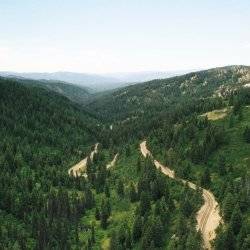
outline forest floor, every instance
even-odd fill
[[[222,219],[219,213],[219,206],[215,199],[214,195],[209,191],[205,189],[202,189],[202,191],[204,202],[203,206],[202,206],[198,212],[196,217],[197,223],[197,230],[201,232],[203,239],[204,243],[204,247],[207,249],[211,249],[211,246],[210,241],[214,239],[216,235],[215,229],[216,231],[216,229],[222,221]],[[171,178],[176,179],[175,174],[175,172],[167,167],[162,165],[161,163],[156,160],[154,160],[154,165],[155,163],[156,168],[160,168],[161,172]],[[152,157],[152,156],[151,152],[147,149],[146,142],[147,141],[143,141],[140,145],[141,152],[144,157],[148,156]],[[193,183],[185,180],[181,179],[181,181],[189,186],[190,188],[195,189],[200,188]]]

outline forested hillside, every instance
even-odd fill
[[[131,139],[135,135],[142,138],[152,130],[152,128],[161,127],[166,121],[171,123],[179,121],[193,113],[204,113],[226,105],[224,97],[228,97],[234,90],[250,82],[250,67],[242,66],[230,66],[222,68],[217,68],[209,70],[192,73],[167,79],[156,80],[124,88],[99,98],[91,103],[86,107],[93,113],[97,115],[100,119],[113,125],[113,129],[117,132],[117,140]]]
[[[0,249],[97,249],[101,246],[106,249],[145,249],[153,246],[160,248],[169,245],[174,249],[176,245],[195,245],[198,250],[200,243],[199,234],[194,233],[194,226],[193,217],[201,202],[199,193],[193,192],[182,186],[167,180],[153,167],[150,159],[142,160],[137,149],[138,145],[119,145],[120,156],[116,168],[106,169],[105,165],[113,158],[113,153],[118,151],[114,148],[107,149],[100,147],[91,164],[87,164],[87,178],[69,176],[67,171],[70,166],[89,154],[91,145],[95,142],[102,140],[102,127],[99,122],[77,107],[64,97],[37,87],[24,85],[11,80],[2,78],[0,83],[1,123],[0,164],[1,168],[0,183]],[[175,233],[181,239],[180,243],[170,240],[170,236]],[[184,232],[182,225],[184,221],[188,224]],[[191,200],[200,201],[191,204]]]
[[[191,181],[197,185],[213,192],[218,202],[224,223],[219,228],[213,245],[216,250],[244,250],[250,248],[249,237],[249,194],[250,88],[247,87],[250,81],[250,68],[239,65],[199,72],[164,80],[157,80],[129,87],[99,96],[86,107],[78,106],[63,96],[47,89],[41,88],[35,81],[32,85],[18,80],[0,78],[0,132],[1,136],[0,149],[0,249],[108,249],[112,250],[129,249],[185,249],[200,250],[203,246],[201,233],[196,231],[196,215],[202,205],[202,190],[189,188],[180,178]],[[176,180],[169,179],[156,169],[151,157],[144,159],[139,150],[139,144],[145,139],[155,158],[175,171]],[[67,170],[86,157],[86,174],[79,176],[71,176]],[[100,143],[92,161],[87,157],[96,142]],[[112,167],[107,167],[117,153],[118,159]]]
[[[66,97],[72,101],[81,104],[85,103],[90,100],[93,96],[90,92],[90,90],[84,87],[65,82],[48,80],[34,80],[22,78],[13,78],[9,77],[7,78],[13,81],[13,82],[20,83],[20,84],[32,86],[39,87],[58,93]]]
[[[208,120],[207,116],[194,115],[184,122],[152,131],[150,138],[150,146],[154,153],[159,158],[166,164],[174,169],[179,177],[193,181],[202,187],[207,188],[213,191],[217,198],[221,207],[221,213],[225,224],[219,228],[217,237],[214,243],[215,249],[249,249],[250,245],[249,237],[250,229],[250,213],[249,209],[250,203],[249,187],[250,175],[250,146],[249,142],[250,110],[248,105],[250,104],[250,88],[245,88],[231,96],[228,101],[227,112],[224,111],[224,117],[216,116],[219,112],[213,113],[213,120]]]
[[[90,146],[97,140],[101,127],[97,126],[98,122],[92,117],[77,107],[64,97],[40,88],[29,86],[25,86],[10,79],[0,78],[0,132],[1,136],[0,147],[0,164],[1,168],[0,177],[0,249],[45,249],[49,248],[64,249],[64,245],[69,245],[71,235],[72,219],[79,202],[79,197],[70,195],[69,190],[75,187],[74,181],[70,180],[66,170],[72,164],[80,159],[90,150]]]
[[[248,105],[250,104],[250,71],[249,67],[239,66],[232,66],[223,68],[213,69],[164,80],[158,80],[125,88],[115,92],[108,98],[98,100],[89,107],[105,121],[112,124],[112,129],[115,134],[111,139],[110,145],[118,145],[124,141],[132,141],[149,137],[149,143],[154,155],[164,163],[174,169],[178,177],[190,180],[204,188],[210,189],[215,195],[219,202],[224,223],[219,229],[214,245],[215,249],[246,249],[250,248],[249,239],[250,226],[249,221],[249,207],[250,203],[248,186],[249,182],[249,157],[250,151],[248,138],[250,125]]]

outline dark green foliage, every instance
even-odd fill
[[[96,120],[64,97],[42,89],[30,86],[24,86],[17,81],[0,78],[0,133],[1,137],[0,148],[1,153],[0,160],[1,171],[0,178],[0,210],[11,216],[14,220],[9,220],[7,225],[1,224],[1,230],[8,232],[1,239],[2,248],[7,249],[14,247],[24,249],[68,249],[70,245],[78,245],[78,237],[71,238],[71,233],[75,232],[80,217],[84,215],[86,209],[92,208],[95,202],[93,194],[83,178],[69,178],[67,171],[70,165],[81,159],[82,154],[88,150],[86,146],[94,143],[99,130],[96,125]],[[83,196],[68,191],[80,188]],[[21,230],[16,237],[11,228],[16,227]],[[16,241],[17,237],[21,240]]]
[[[220,155],[218,163],[217,167],[218,165],[218,171],[221,176],[224,176],[226,173],[226,160],[224,156],[222,155]]]
[[[106,184],[104,189],[106,197],[110,198],[108,197],[110,197],[110,193],[109,186]]]
[[[133,202],[137,201],[137,193],[135,187],[133,183],[130,183],[129,190],[129,197],[131,202]]]
[[[95,216],[96,220],[100,220],[100,212],[98,207],[96,207],[95,212]]]
[[[1,171],[0,180],[0,249],[85,249],[100,248],[100,235],[111,236],[110,249],[130,249],[134,247],[145,249],[201,249],[201,237],[195,230],[195,215],[201,204],[201,193],[182,186],[182,184],[168,179],[156,169],[150,157],[145,160],[134,154],[138,147],[131,144],[150,136],[149,145],[157,159],[163,156],[166,163],[175,170],[177,177],[191,180],[213,191],[221,204],[224,223],[215,242],[215,249],[249,249],[249,229],[247,225],[249,206],[249,193],[247,171],[241,172],[241,163],[230,164],[226,150],[221,156],[216,155],[217,151],[226,146],[229,141],[227,130],[234,131],[241,122],[246,121],[244,105],[249,103],[249,91],[245,88],[237,90],[239,84],[244,84],[244,78],[249,69],[245,67],[230,67],[223,69],[217,69],[188,74],[184,76],[154,81],[122,89],[91,103],[88,113],[61,96],[38,88],[23,86],[11,80],[0,79],[1,90],[0,95],[0,152],[0,160]],[[87,171],[88,179],[68,177],[67,168],[90,153],[89,146],[98,141],[102,142],[104,148],[110,147],[113,154],[118,148],[129,165],[131,159],[136,158],[131,167],[136,169],[132,182],[121,174],[122,170],[106,171],[106,153],[95,154],[92,164],[88,158]],[[199,114],[222,107],[228,104],[234,107],[232,111],[228,109],[233,121],[212,122]],[[126,213],[135,218],[133,223],[130,218],[124,224],[116,222],[116,215],[110,221],[112,203],[112,214],[119,215],[121,207],[125,206],[129,209]],[[82,224],[84,215],[94,219],[94,214],[99,223],[86,225]],[[248,124],[244,124],[240,134],[248,142]],[[94,113],[106,122],[105,127],[89,113]],[[136,210],[133,216],[128,212]],[[218,93],[223,97],[213,97]],[[84,237],[85,244],[79,234]],[[117,191],[119,198],[113,192]],[[114,233],[110,233],[114,226]]]
[[[209,187],[211,183],[210,173],[209,168],[206,168],[203,173],[201,177],[200,185],[203,187],[208,188],[209,188]]]
[[[123,198],[121,197],[124,197],[124,185],[122,180],[120,179],[119,178],[117,185],[117,195],[118,193],[119,197]]]
[[[105,199],[103,199],[101,205],[100,213],[101,227],[105,229],[107,228],[108,224],[108,218],[110,217],[111,213],[111,208],[109,200]]]
[[[222,206],[223,210],[224,218],[228,221],[229,221],[233,212],[235,204],[235,200],[232,194],[230,193],[228,193],[225,198],[223,202],[223,208]]]
[[[148,193],[149,192],[146,192],[142,191],[140,198],[140,203],[139,207],[140,215],[143,216],[148,212],[149,212],[149,211],[151,207],[150,197]]]
[[[244,135],[244,140],[248,143],[250,143],[250,128],[248,127],[246,127],[244,131],[243,137]]]
[[[240,210],[239,205],[237,204],[233,211],[230,221],[230,227],[232,228],[234,235],[237,235],[239,232],[241,228],[242,224],[242,214]]]
[[[140,239],[140,238],[142,234],[143,224],[142,217],[139,215],[137,215],[134,221],[133,227],[132,230],[133,239],[135,242]]]

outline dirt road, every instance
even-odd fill
[[[87,160],[88,156],[81,161],[75,165],[71,167],[68,171],[69,176],[70,175],[72,174],[74,177],[82,175],[85,170],[86,172],[86,168]],[[90,157],[91,162],[93,161],[94,153],[95,155],[98,151],[98,147],[99,143],[96,143],[95,146],[94,150],[91,152],[89,157]]]
[[[205,189],[202,189],[202,191],[204,202],[203,206],[201,207],[196,216],[197,224],[197,231],[200,231],[202,235],[204,243],[204,248],[209,250],[212,249],[210,242],[210,241],[214,239],[216,235],[215,230],[219,225],[222,220],[219,213],[219,206],[215,199],[214,195],[209,191]],[[175,175],[174,171],[163,165],[159,162],[156,160],[154,160],[154,165],[155,163],[156,168],[160,168],[161,172],[171,178],[175,179]],[[147,149],[146,142],[147,141],[143,141],[140,145],[141,152],[144,157],[148,155],[153,158],[151,152]],[[184,180],[180,179],[183,183],[188,185],[191,189],[196,189],[197,187],[194,183]]]
[[[87,160],[88,156],[81,161],[69,169],[68,172],[69,175],[73,174],[74,177],[82,175],[85,177],[87,177],[87,174],[85,173],[86,169]],[[90,153],[89,157],[91,162],[93,162],[94,155],[98,153],[98,149],[99,143],[96,143],[95,146],[94,150]],[[114,157],[112,161],[106,165],[107,170],[108,169],[114,166],[116,162],[118,157],[118,152]]]
[[[106,165],[107,170],[108,169],[114,166],[116,162],[118,157],[118,152],[114,157],[112,161]]]

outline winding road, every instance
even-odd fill
[[[117,160],[119,154],[117,153],[114,157],[112,161],[106,165],[107,170],[108,169],[114,166]]]
[[[98,149],[99,143],[96,143],[95,146],[94,150],[90,153],[90,155],[85,158],[75,165],[71,167],[68,171],[69,176],[70,175],[73,175],[75,177],[82,175],[85,177],[87,177],[87,174],[83,172],[87,171],[86,170],[86,168],[88,157],[89,157],[91,162],[93,162],[94,156],[94,155],[98,153]],[[117,153],[114,157],[111,162],[106,165],[107,170],[108,169],[114,166],[117,160],[119,154]]]
[[[88,156],[75,165],[71,167],[68,171],[69,176],[70,175],[73,175],[75,177],[80,176],[85,170],[86,172],[86,168],[88,157],[90,157],[91,162],[93,161],[94,153],[95,155],[98,151],[98,149],[99,143],[96,143],[95,146],[94,150],[90,153],[90,156],[89,156]]]
[[[202,193],[204,201],[203,205],[197,213],[196,217],[197,225],[196,229],[201,232],[203,239],[204,244],[204,248],[209,250],[213,249],[210,242],[215,238],[216,234],[215,230],[219,225],[223,221],[219,213],[219,206],[213,194],[208,190],[202,188]],[[145,140],[140,145],[141,154],[145,157],[149,156],[152,158],[157,169],[159,168],[163,174],[171,178],[176,179],[174,171],[163,165],[158,161],[154,159],[151,153],[147,148]],[[181,179],[180,179],[183,183],[188,185],[191,189],[197,189],[198,186],[191,182]]]

